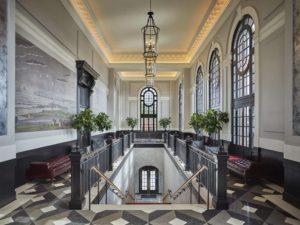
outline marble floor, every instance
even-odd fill
[[[84,210],[68,210],[68,203],[70,199],[70,176],[67,174],[57,179],[52,183],[29,183],[17,189],[17,200],[6,206],[0,209],[0,225],[11,224],[61,225],[70,224],[75,225],[88,224],[111,225],[200,225],[272,225],[300,225],[300,210],[292,206],[281,200],[282,188],[272,184],[246,185],[236,178],[229,177],[228,182],[228,197],[230,204],[229,210],[206,210],[205,205],[154,205],[150,206],[136,205],[124,205],[120,207],[103,205],[92,207],[92,211]]]

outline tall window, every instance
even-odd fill
[[[212,52],[212,54],[210,59],[209,70],[209,108],[215,109],[218,110],[220,109],[220,65],[219,52],[217,48]]]
[[[157,128],[157,94],[156,90],[151,87],[146,87],[141,91],[140,100],[140,126],[142,131],[155,131]]]
[[[204,98],[203,93],[204,95],[204,89],[203,74],[201,66],[200,66],[197,71],[196,80],[196,113],[201,114],[199,113],[203,113],[204,109]]]
[[[142,167],[139,171],[139,178],[140,176],[139,183],[139,192],[142,193],[149,194],[158,193],[158,170],[156,167],[150,166],[144,166],[146,167]]]
[[[254,99],[255,89],[254,91],[255,83],[254,54],[254,43],[253,36],[255,32],[255,25],[253,19],[247,14],[239,23],[235,31],[232,46],[232,113],[232,140],[234,145],[244,148],[253,148],[254,130]]]
[[[182,94],[183,95],[182,85],[180,82],[179,88],[179,92],[178,90],[179,94],[178,96],[179,110],[179,130],[182,130],[183,124],[183,98]]]

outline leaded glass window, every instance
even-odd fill
[[[196,113],[198,113],[199,114],[204,112],[204,85],[203,76],[202,67],[200,66],[197,71],[196,80]]]
[[[233,109],[232,118],[232,138],[233,144],[248,148],[253,148],[254,130],[254,111],[255,107],[254,100],[255,89],[254,48],[254,41],[253,36],[255,32],[255,25],[253,19],[247,14],[239,23],[236,29],[233,40],[232,46],[232,105]]]
[[[212,54],[210,59],[209,72],[209,108],[215,109],[218,110],[220,109],[220,65],[219,52],[217,48],[212,52]]]
[[[140,127],[142,131],[155,131],[157,128],[157,93],[155,89],[151,87],[146,87],[141,91],[140,100]]]

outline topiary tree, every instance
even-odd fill
[[[109,117],[106,113],[102,112],[100,112],[95,118],[95,122],[97,127],[99,131],[103,132],[105,130],[110,130],[112,127],[112,122],[109,118]]]
[[[165,118],[161,118],[159,121],[159,125],[164,128],[165,132],[168,125],[169,126],[171,123],[171,118],[169,117],[167,118],[166,116]]]
[[[133,132],[134,127],[138,124],[138,119],[137,118],[127,117],[126,120],[129,127],[131,127],[131,128]]]
[[[208,142],[209,144],[212,143],[212,134],[216,134],[222,130],[224,124],[229,122],[229,120],[228,113],[226,112],[217,111],[213,109],[209,109],[205,115],[203,130],[208,133],[209,137]]]
[[[79,146],[81,147],[85,147],[85,146],[84,139],[88,140],[87,139],[90,132],[98,130],[97,129],[97,127],[95,123],[95,116],[92,110],[88,108],[85,109],[78,114],[73,116],[72,119],[72,128],[77,129],[77,131],[79,134]]]
[[[201,134],[204,127],[204,124],[205,116],[202,114],[193,113],[190,119],[189,125],[193,128],[196,133],[196,137],[198,137],[195,139],[199,140],[198,139],[199,134]]]

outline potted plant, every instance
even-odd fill
[[[105,130],[110,130],[112,127],[112,122],[109,118],[109,117],[106,113],[102,112],[100,112],[95,118],[95,123],[99,131],[103,132]]]
[[[213,109],[209,109],[205,115],[204,123],[203,126],[203,130],[209,134],[207,145],[212,145],[214,144],[213,139],[215,139],[211,136],[218,134],[219,137],[219,133],[221,131],[224,124],[229,122],[228,113],[226,112],[217,111]]]
[[[204,124],[205,116],[202,114],[193,113],[190,119],[189,125],[193,128],[196,134],[196,138],[198,141],[199,134],[203,133],[202,132],[203,127],[204,129]]]
[[[131,127],[131,128],[133,132],[134,127],[138,124],[138,119],[137,118],[127,117],[126,120],[129,127]]]
[[[171,123],[171,118],[169,117],[167,118],[166,116],[165,118],[161,118],[159,121],[159,125],[164,128],[164,129],[166,133],[167,125],[168,127]]]
[[[95,116],[91,109],[87,108],[85,110],[81,111],[78,115],[74,115],[72,119],[72,128],[77,129],[79,140],[78,139],[79,144],[79,148],[87,147],[89,143],[89,138],[90,132],[94,131],[98,128],[97,127],[95,123]]]
[[[199,139],[199,136],[202,136],[202,131],[204,127],[204,123],[205,117],[203,114],[193,113],[190,119],[189,125],[193,128],[196,134],[196,141],[193,142],[193,145],[198,148],[201,149],[205,148],[204,147],[204,140],[203,138]]]

